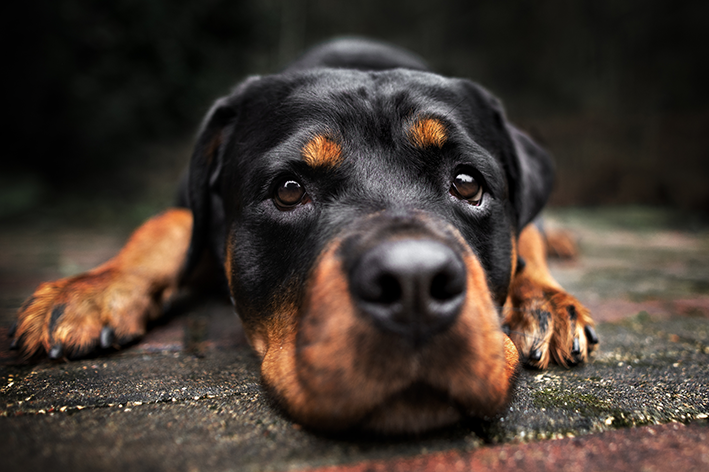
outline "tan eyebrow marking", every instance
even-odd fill
[[[301,151],[303,159],[310,167],[336,167],[341,163],[342,157],[342,151],[341,146],[330,138],[324,135],[316,135],[305,144]]]
[[[433,118],[420,118],[415,121],[409,129],[409,135],[414,145],[420,148],[425,148],[433,146],[440,148],[444,145],[448,137],[445,125],[440,120]]]

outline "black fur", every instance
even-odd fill
[[[318,47],[295,62],[293,66],[276,75],[249,78],[214,105],[203,123],[189,170],[188,201],[196,219],[187,264],[187,273],[195,267],[205,251],[211,250],[221,263],[229,251],[239,271],[230,288],[242,317],[257,316],[260,308],[289,287],[302,285],[325,243],[357,217],[385,209],[392,214],[420,211],[432,213],[458,229],[483,264],[494,299],[501,305],[506,295],[511,275],[511,238],[538,214],[551,191],[552,167],[549,155],[528,137],[507,122],[500,102],[482,87],[468,80],[446,78],[428,71],[423,60],[401,49],[363,40],[339,40]],[[301,147],[316,133],[333,133],[342,146],[343,162],[337,168],[311,169],[301,159]],[[413,146],[405,131],[419,117],[434,117],[446,125],[449,138],[442,148],[419,149]],[[454,173],[463,166],[484,184],[485,202],[478,208],[450,197],[449,190]],[[272,203],[276,184],[287,175],[300,180],[313,202],[282,212]]]

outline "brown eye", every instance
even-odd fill
[[[466,200],[472,204],[476,205],[480,203],[483,192],[482,186],[468,173],[461,172],[457,174],[451,185],[451,193],[455,196],[460,199]]]
[[[289,209],[300,203],[304,199],[305,193],[304,187],[298,182],[294,180],[285,180],[276,188],[275,203],[281,209]]]

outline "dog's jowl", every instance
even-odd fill
[[[20,310],[12,343],[28,356],[44,353],[53,358],[77,357],[98,349],[124,344],[144,333],[148,321],[162,314],[162,303],[208,268],[225,276],[235,308],[261,364],[263,384],[294,420],[317,429],[367,429],[390,433],[412,433],[448,425],[466,417],[491,417],[506,404],[520,363],[543,369],[551,362],[569,366],[586,361],[598,342],[588,311],[550,276],[546,263],[546,239],[533,222],[548,198],[553,178],[549,154],[507,121],[498,100],[474,82],[432,74],[418,57],[397,48],[362,40],[339,40],[316,48],[279,74],[248,78],[215,104],[204,120],[196,143],[182,199],[190,208],[172,208],[143,224],[116,257],[90,272],[41,285]]]

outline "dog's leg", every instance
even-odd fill
[[[184,262],[190,241],[192,225],[192,213],[185,209],[170,209],[146,222],[134,232],[126,244],[116,256],[93,270],[75,276],[41,284],[20,309],[12,346],[21,349],[24,355],[30,356],[43,349],[53,358],[80,356],[100,347],[124,344],[145,333],[146,321],[158,317],[162,311],[162,302],[176,291],[181,268]]]
[[[528,224],[519,236],[518,245],[519,264],[513,279],[505,308],[504,327],[517,347],[523,359],[528,365],[544,369],[551,360],[560,365],[567,366],[585,362],[598,343],[593,321],[588,310],[576,299],[565,291],[551,275],[547,266],[545,241],[538,228],[533,224]]]

